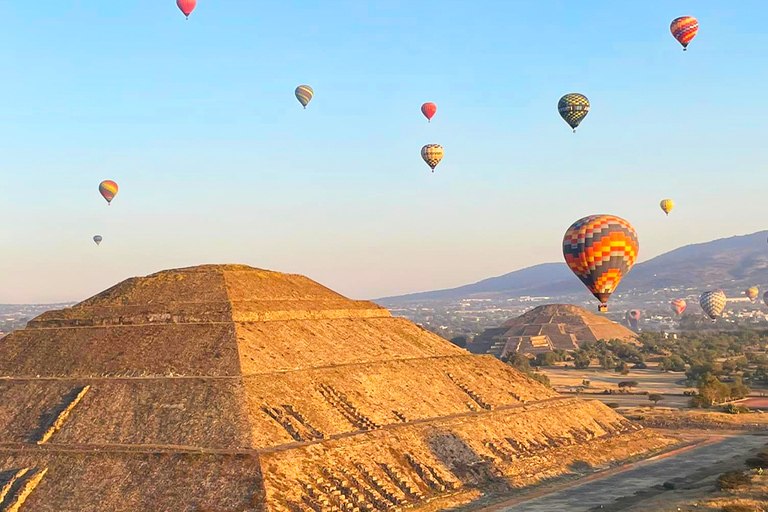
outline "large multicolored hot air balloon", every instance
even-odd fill
[[[99,187],[99,191],[106,201],[110,204],[118,192],[118,185],[113,181],[109,180],[105,180],[100,183]]]
[[[435,167],[440,163],[444,156],[444,151],[443,147],[438,144],[428,144],[423,147],[421,151],[421,155],[423,159],[429,166],[432,170],[434,172]]]
[[[759,298],[759,288],[755,286],[748,288],[744,291],[745,295],[749,298],[752,303],[756,303]]]
[[[676,300],[671,302],[672,311],[678,316],[682,315],[682,314],[685,310],[687,306],[687,302],[683,299],[678,299]]]
[[[184,15],[188,19],[190,15],[196,6],[196,0],[177,0],[177,5]]]
[[[660,202],[660,206],[666,215],[668,215],[672,211],[675,205],[674,201],[671,199],[664,199]]]
[[[301,85],[296,88],[295,92],[295,96],[305,109],[312,99],[314,94],[313,90],[310,86],[306,85]]]
[[[727,299],[725,293],[721,290],[714,291],[708,291],[702,294],[699,301],[702,308],[707,315],[714,320],[722,313],[726,305]]]
[[[636,231],[626,220],[610,215],[592,215],[583,218],[572,224],[565,234],[563,241],[563,253],[568,266],[601,303],[598,308],[599,311],[607,311],[607,303],[610,296],[623,278],[633,266],[638,256],[639,243]]]
[[[431,118],[436,114],[437,108],[435,104],[430,102],[422,104],[421,110],[423,114],[428,120],[428,122],[431,122]]]
[[[97,245],[98,246],[102,242],[103,238],[101,235],[95,235],[93,238],[93,240]]]
[[[698,23],[697,19],[691,16],[682,16],[673,20],[670,26],[670,31],[677,41],[683,46],[683,50],[687,52],[687,47],[692,39],[696,36],[698,29]]]
[[[570,93],[562,97],[558,103],[558,110],[561,116],[575,132],[577,128],[586,116],[590,109],[590,103],[586,96],[578,93]]]

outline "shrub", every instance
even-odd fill
[[[721,508],[721,512],[759,512],[759,509],[754,508],[753,506],[741,504],[729,504],[725,505]]]
[[[647,365],[643,362],[638,362],[632,366],[632,369],[647,369]]]
[[[738,414],[749,413],[750,409],[746,406],[741,404],[728,403],[723,409],[724,412],[731,414]]]
[[[719,476],[717,480],[717,488],[720,490],[734,490],[749,486],[751,483],[751,477],[741,471],[729,471]]]
[[[691,398],[688,403],[688,406],[692,408],[708,408],[712,406],[712,402],[704,396],[696,395]]]
[[[649,401],[653,402],[654,406],[660,401],[664,399],[664,397],[660,394],[649,394],[648,397]]]
[[[606,403],[607,406],[612,409],[616,409],[621,406],[620,405],[619,403],[612,402],[610,403]]]

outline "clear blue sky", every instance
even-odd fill
[[[0,99],[0,220],[0,302],[80,300],[129,276],[200,263],[230,262],[305,274],[352,297],[365,298],[458,285],[542,262],[561,260],[561,236],[573,221],[592,212],[625,216],[638,229],[641,261],[687,243],[764,230],[768,135],[766,1],[708,1],[318,1],[203,0],[187,22],[171,0],[91,1],[0,1]],[[587,94],[593,109],[575,136],[557,114],[557,99],[568,91]],[[671,19],[688,13],[700,19],[700,31],[686,54],[668,32]],[[419,157],[420,146],[432,141],[444,145],[446,157],[433,175]],[[121,191],[110,208],[96,192],[102,179],[117,180]],[[316,97],[305,112],[292,95],[295,86],[312,84]],[[429,125],[418,111],[423,101],[434,101],[440,110]],[[665,196],[677,200],[677,209],[666,219],[657,204]],[[98,249],[90,239],[97,232],[105,237]]]

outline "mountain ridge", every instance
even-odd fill
[[[735,289],[749,283],[768,283],[768,229],[751,234],[734,236],[682,246],[635,265],[633,269],[621,283],[619,290],[641,289],[650,290],[671,287],[714,287]],[[497,296],[515,297],[526,296],[560,296],[581,292],[585,289],[564,262],[560,263],[551,262],[536,265],[454,288],[421,292],[373,299],[378,303],[387,304],[423,301],[434,301]]]

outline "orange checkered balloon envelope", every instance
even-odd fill
[[[682,16],[673,20],[670,26],[670,31],[677,41],[683,46],[683,50],[686,51],[689,43],[696,36],[698,29],[698,23],[697,19],[691,16]]]
[[[671,302],[672,311],[677,315],[680,316],[685,310],[687,306],[687,304],[686,300],[682,299],[678,299],[676,300]]]
[[[623,219],[612,215],[591,215],[575,222],[566,232],[563,241],[563,252],[566,262],[570,268],[602,305],[599,309],[604,311],[609,298],[623,278],[635,263],[639,250],[639,245],[637,233],[630,223]]]

